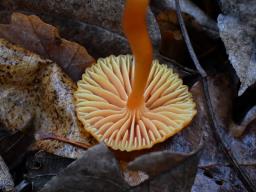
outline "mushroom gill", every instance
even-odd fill
[[[118,56],[111,56],[104,59],[99,59],[96,64],[86,70],[82,78],[78,83],[78,88],[75,94],[77,113],[79,119],[83,124],[86,130],[92,134],[98,141],[103,141],[110,147],[124,151],[130,151],[148,148],[152,147],[156,143],[162,142],[188,125],[196,113],[195,104],[192,99],[192,95],[188,91],[188,87],[182,83],[182,80],[169,68],[165,65],[159,64],[158,60],[153,61],[146,85],[143,95],[144,101],[139,107],[132,108],[127,106],[128,100],[133,88],[135,76],[135,69],[134,60],[131,55],[122,55]]]

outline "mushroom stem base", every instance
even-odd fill
[[[127,108],[131,110],[139,109],[140,108],[145,105],[145,102],[144,97],[139,97],[131,93],[131,94],[128,99],[127,104]]]

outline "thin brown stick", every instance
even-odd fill
[[[91,147],[91,145],[86,143],[84,143],[77,141],[73,141],[61,136],[59,136],[52,134],[39,134],[38,137],[39,140],[55,140],[59,141],[75,146],[83,149],[87,149]]]
[[[170,63],[176,67],[180,70],[182,70],[182,71],[190,74],[191,75],[198,75],[198,72],[190,68],[184,66],[180,64],[174,60],[169,58],[165,56],[160,53],[159,52],[158,57],[159,57],[165,61],[165,62],[169,62]]]
[[[225,142],[222,138],[221,134],[220,127],[217,121],[212,105],[208,88],[208,83],[207,74],[203,68],[201,66],[196,55],[187,32],[185,24],[182,16],[180,7],[179,0],[175,0],[176,10],[177,15],[180,26],[184,40],[186,44],[191,57],[199,73],[202,78],[203,87],[204,91],[204,96],[206,101],[207,109],[209,115],[210,121],[210,125],[213,131],[214,135],[222,150],[233,167],[244,186],[249,192],[256,192],[255,186],[247,174],[239,164],[237,160],[232,153]]]

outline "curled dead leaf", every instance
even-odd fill
[[[4,38],[11,42],[19,45],[27,49],[40,55],[45,58],[48,58],[54,61],[61,66],[64,71],[75,81],[81,78],[82,73],[84,72],[85,68],[92,64],[94,60],[88,53],[86,49],[77,43],[69,41],[60,37],[58,30],[53,26],[43,22],[40,18],[34,15],[29,16],[19,13],[13,13],[11,17],[11,24],[0,24],[0,38]]]

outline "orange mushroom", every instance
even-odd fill
[[[75,94],[77,115],[79,119],[83,124],[86,130],[90,132],[98,141],[103,141],[110,147],[124,151],[130,151],[143,149],[152,147],[156,143],[162,142],[188,125],[196,113],[195,105],[189,92],[187,86],[182,84],[182,80],[170,69],[166,65],[162,65],[156,60],[152,61],[152,48],[146,28],[146,22],[145,20],[148,0],[128,0],[125,11],[123,25],[135,57],[129,55],[111,56],[104,59],[99,59],[96,64],[86,70],[82,78],[78,83],[78,88]]]

